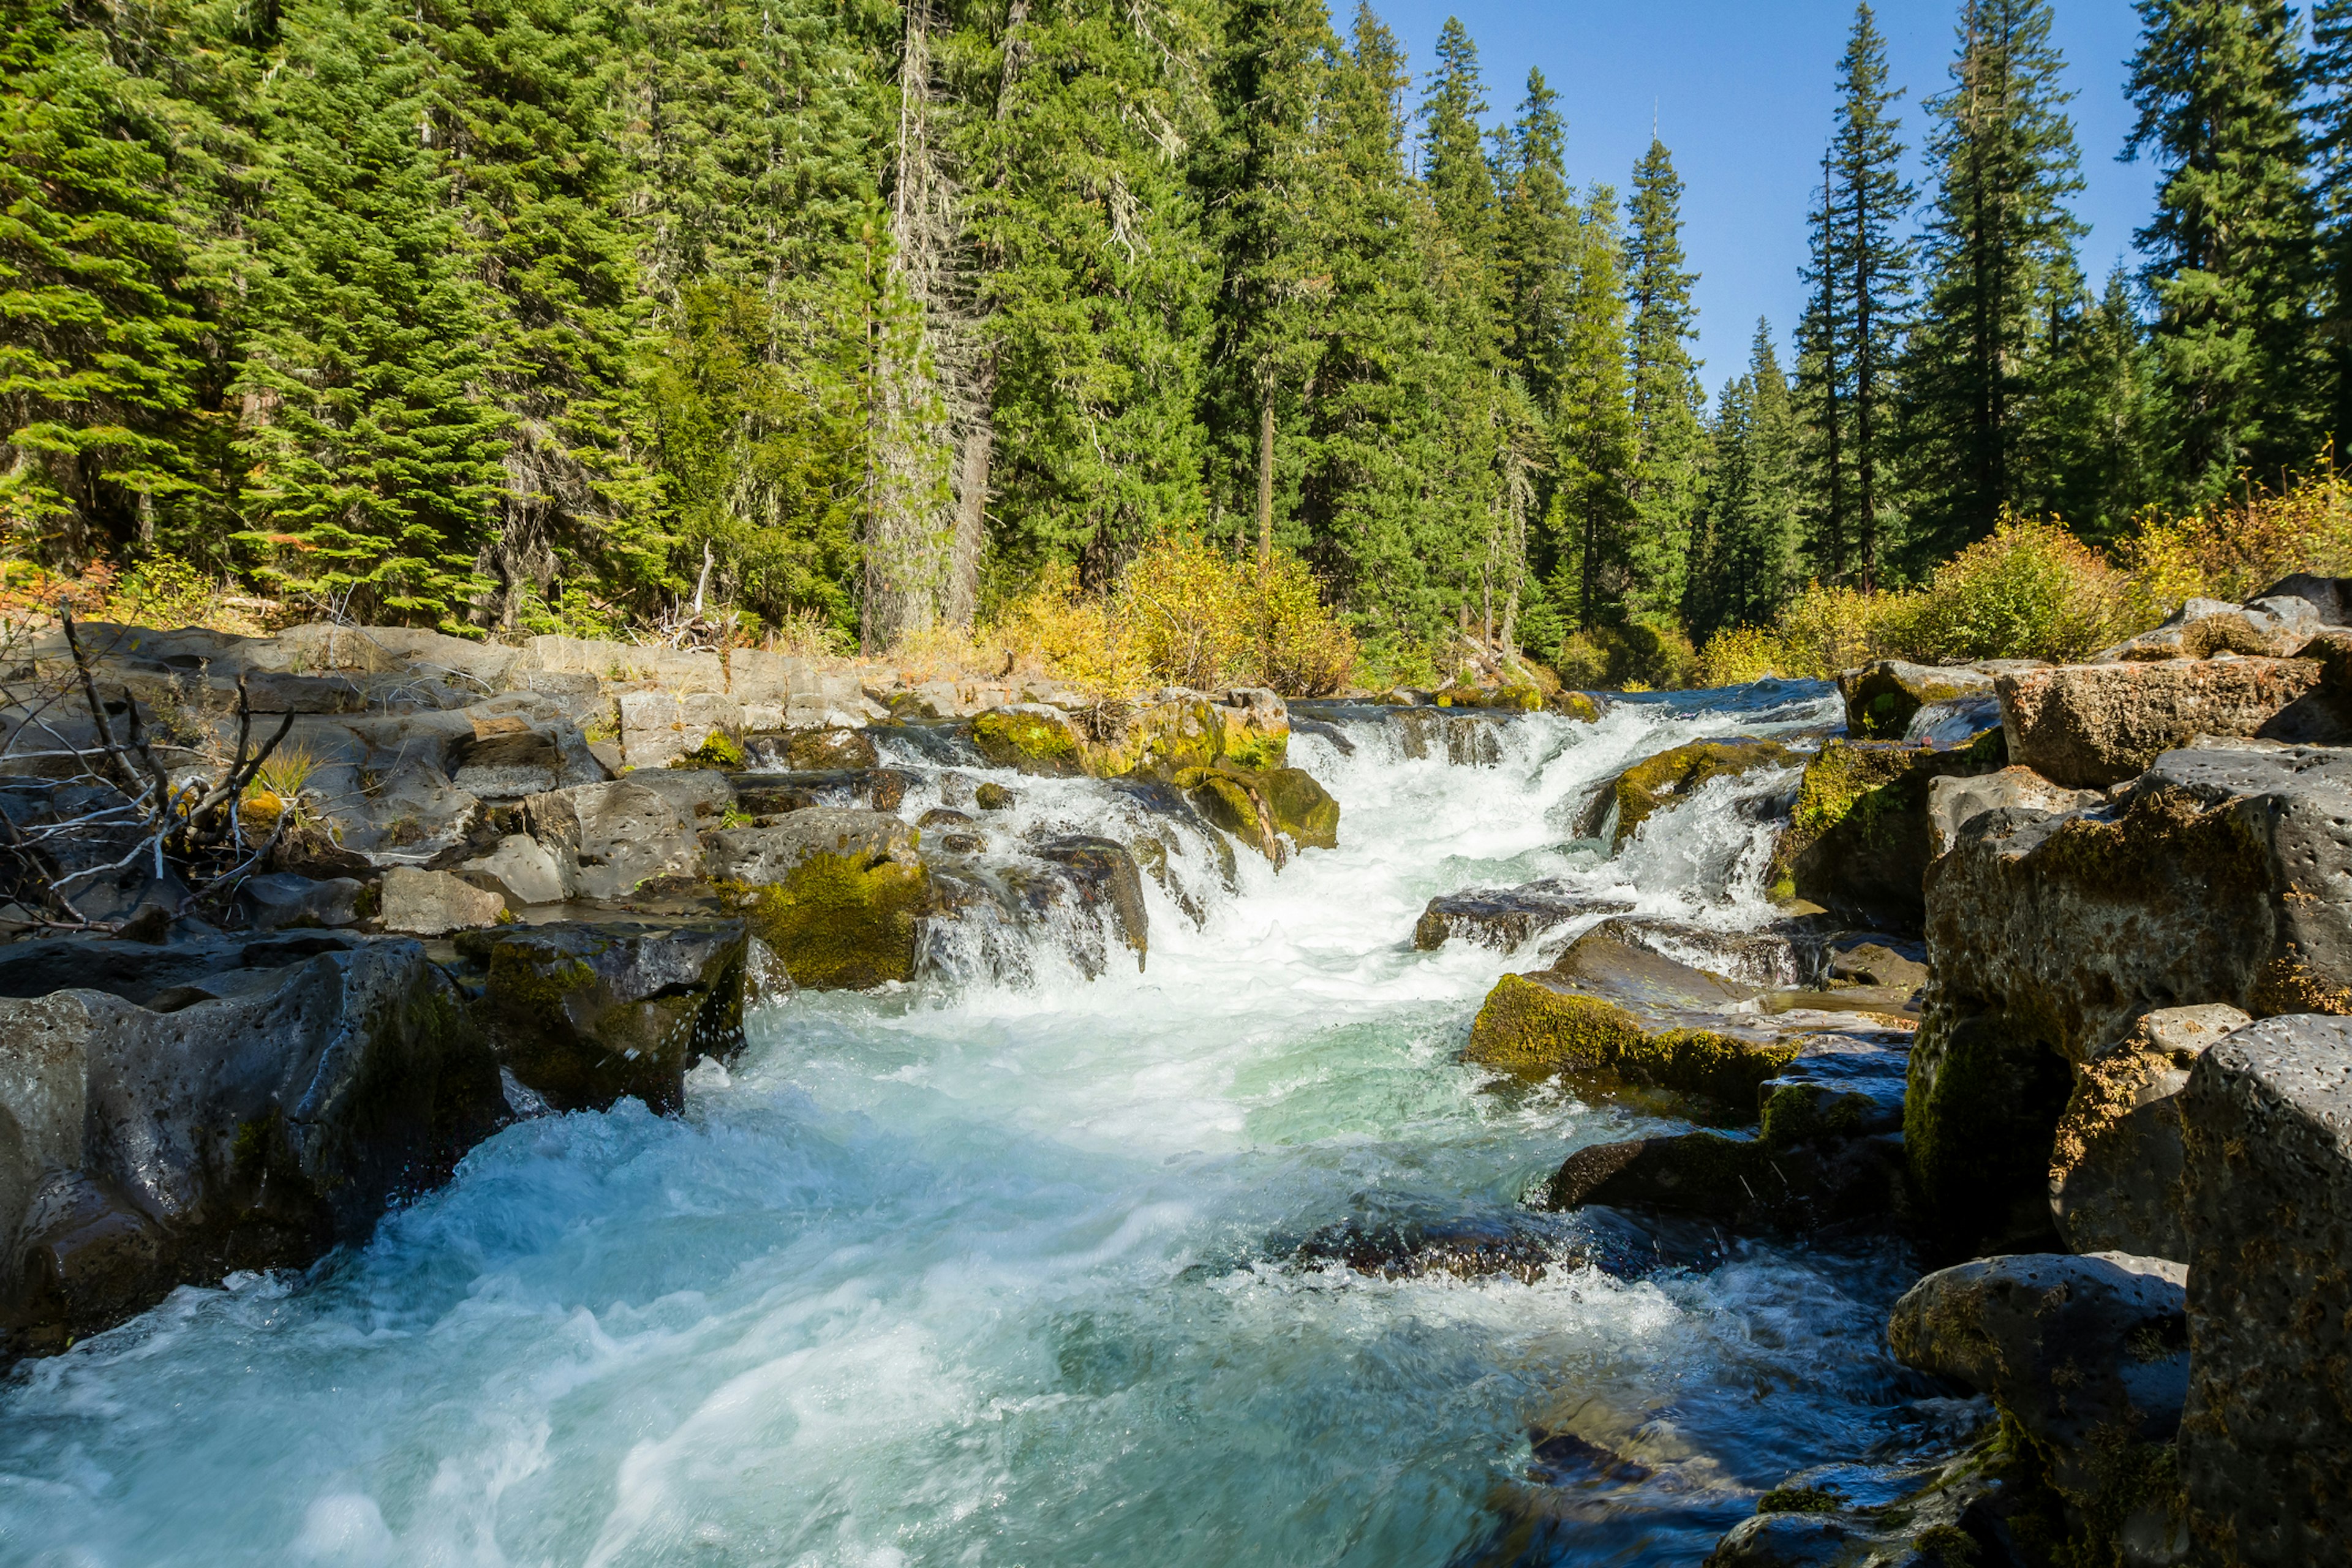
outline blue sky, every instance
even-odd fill
[[[1496,121],[1516,110],[1530,66],[1543,69],[1567,116],[1569,173],[1580,185],[1604,179],[1622,192],[1656,122],[1685,182],[1685,247],[1697,272],[1703,377],[1711,392],[1745,365],[1756,318],[1768,316],[1784,350],[1801,305],[1806,210],[1832,121],[1835,67],[1853,15],[1852,0],[1375,0],[1375,8],[1399,35],[1419,72],[1433,67],[1433,46],[1446,16],[1458,14],[1477,43]],[[2116,161],[2133,118],[2123,91],[2137,25],[2131,0],[2055,0],[2055,32],[2076,98],[2071,106],[2087,187],[2075,206],[2092,230],[2081,245],[2082,264],[2096,284],[2118,258],[2133,265],[2132,232],[2147,220],[2155,183],[2149,163]],[[1908,89],[1900,108],[1916,183],[1926,188],[1917,155],[1925,121],[1919,103],[1948,86],[1958,0],[1882,0],[1875,9],[1895,84]],[[1353,5],[1334,5],[1343,27]]]

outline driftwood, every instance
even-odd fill
[[[128,736],[118,738],[99,688],[94,664],[68,610],[58,617],[74,662],[74,680],[97,732],[95,752],[65,742],[47,755],[72,755],[84,770],[69,780],[110,786],[114,798],[70,819],[21,826],[0,813],[0,864],[5,864],[7,890],[37,924],[66,929],[119,931],[143,922],[159,926],[201,904],[224,899],[247,876],[266,863],[292,814],[283,810],[264,843],[248,844],[240,810],[244,794],[292,727],[294,713],[287,711],[273,734],[256,748],[247,679],[238,677],[236,747],[225,772],[185,772],[176,784],[147,731],[135,700],[124,693]],[[151,887],[163,896],[144,901],[130,921],[110,923],[88,918],[74,901],[99,880],[139,868],[144,861]],[[127,834],[131,847],[112,861],[62,872],[58,852],[68,843],[102,837],[120,842]]]

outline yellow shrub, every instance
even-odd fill
[[[1129,565],[1119,583],[1114,611],[1118,623],[1131,637],[1146,668],[1171,684],[1206,689],[1224,685],[1242,673],[1252,658],[1255,616],[1252,592],[1240,563],[1196,541],[1172,536],[1146,548]]]
[[[1287,696],[1319,697],[1334,694],[1349,685],[1359,659],[1353,636],[1332,617],[1305,562],[1286,552],[1277,552],[1263,574],[1253,564],[1244,568],[1245,592],[1253,595],[1255,613],[1253,683],[1269,687]]]
[[[2303,571],[2328,576],[2352,574],[2352,496],[2331,467],[2300,479],[2282,495],[2248,491],[2235,500],[2185,516],[2148,515],[2117,552],[2133,575],[2132,590],[2140,618],[2151,625],[2196,595],[2240,602],[2286,575]]]
[[[205,625],[218,597],[215,586],[184,560],[160,552],[148,557],[119,578],[100,618],[116,623],[168,629]]]
[[[1699,654],[1696,679],[1702,688],[1742,684],[1772,677],[1788,677],[1794,662],[1780,636],[1769,627],[1741,626],[1722,629],[1710,638]]]
[[[1937,568],[1908,624],[1894,639],[1904,656],[1929,663],[2011,658],[2075,662],[2145,626],[2126,577],[2056,522],[2011,518],[2000,521],[1993,533]]]

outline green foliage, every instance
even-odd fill
[[[1686,637],[1672,623],[1661,620],[1641,620],[1571,633],[1560,645],[1554,668],[1564,685],[1580,689],[1671,690],[1691,686],[1698,669],[1697,659]]]
[[[1685,592],[1688,549],[1704,479],[1704,395],[1688,345],[1697,331],[1691,292],[1698,278],[1685,269],[1680,234],[1683,187],[1664,144],[1654,139],[1634,172],[1624,255],[1629,310],[1628,361],[1635,444],[1631,498],[1634,521],[1627,540],[1628,607],[1637,612],[1673,614],[1681,611]]]

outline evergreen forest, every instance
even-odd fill
[[[1238,559],[1294,558],[1366,650],[1399,658],[1459,633],[1546,658],[1577,632],[1644,626],[1693,639],[1769,622],[1808,584],[1899,588],[2013,518],[2057,518],[2087,545],[2116,544],[2151,510],[2188,511],[2326,468],[2352,418],[2352,0],[2141,0],[2129,153],[2160,173],[2136,270],[2086,278],[2076,253],[2079,146],[2046,0],[1958,0],[1948,78],[1910,98],[1866,3],[1846,36],[1812,200],[1802,320],[1756,325],[1748,361],[1711,388],[1698,360],[1682,181],[1663,142],[1623,172],[1579,167],[1564,106],[1542,77],[1490,83],[1466,28],[1449,21],[1423,78],[1375,13],[1297,0],[7,0],[0,142],[0,549],[9,571],[62,574],[164,558],[278,601],[479,635],[614,629],[688,600],[874,650],[981,616],[1047,579],[1107,591],[1140,551],[1176,536]]]

